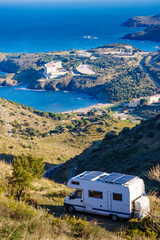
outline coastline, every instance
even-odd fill
[[[70,114],[73,113],[86,113],[92,110],[93,109],[99,109],[105,107],[110,107],[114,105],[115,104],[109,103],[98,103],[96,104],[95,104],[85,108],[81,108],[79,109],[73,110],[62,112],[61,113],[65,114],[66,113]]]

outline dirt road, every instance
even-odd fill
[[[5,122],[7,129],[7,135],[9,136],[13,135],[12,134],[9,123],[7,119],[6,113],[2,107],[1,105],[0,108],[3,114]]]

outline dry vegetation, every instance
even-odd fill
[[[129,221],[113,222],[106,217],[91,216],[88,214],[80,214],[78,213],[74,216],[65,214],[63,206],[64,197],[70,193],[71,189],[62,184],[59,184],[42,178],[41,180],[36,179],[27,190],[26,194],[23,197],[23,201],[18,202],[9,196],[9,190],[7,182],[8,177],[12,172],[12,167],[4,162],[0,162],[0,171],[1,175],[0,182],[1,186],[0,193],[0,239],[8,240],[27,239],[25,240],[40,239],[46,239],[65,240],[69,239],[100,240],[111,239],[115,240],[128,239],[141,239],[145,240],[152,239],[157,239],[159,229],[160,209],[160,200],[157,196],[152,194],[149,196],[151,204],[151,217],[140,221],[136,219],[132,219]]]
[[[159,68],[160,64],[160,55],[159,51],[151,53],[148,57],[147,55],[142,62],[143,65],[152,77],[157,83],[160,83],[160,66]]]
[[[153,179],[159,182],[160,182],[160,166],[158,163],[156,166],[152,167],[148,173],[148,177],[151,179]]]
[[[0,172],[4,173],[0,180],[2,185],[0,193],[0,239],[25,239],[29,240],[34,239],[97,239],[119,239],[116,234],[110,232],[98,226],[99,225],[95,222],[90,223],[80,218],[75,218],[75,216],[61,215],[62,211],[58,211],[59,217],[54,216],[53,208],[49,208],[49,206],[63,208],[63,201],[64,197],[70,193],[70,189],[69,189],[64,185],[55,183],[45,179],[39,180],[34,181],[31,185],[26,194],[23,198],[24,201],[18,202],[12,198],[8,198],[9,193],[9,189],[7,186],[7,182],[8,172],[3,172],[5,168],[6,169],[12,172],[12,167],[7,164],[3,162],[0,162]]]
[[[142,120],[142,123],[131,129],[126,127],[117,135],[113,132],[106,133],[105,137],[102,142],[98,145],[94,145],[90,150],[85,150],[83,153],[68,161],[55,172],[54,178],[57,181],[62,182],[66,182],[70,177],[71,169],[76,165],[76,170],[75,174],[78,174],[84,171],[92,170],[108,172],[121,172],[133,175],[137,175],[143,178],[145,182],[147,191],[154,190],[159,187],[159,182],[151,180],[150,181],[146,173],[149,169],[155,167],[160,161],[160,115],[157,116],[148,120]],[[63,172],[63,176],[59,175],[62,170]]]
[[[112,130],[118,132],[125,126],[133,126],[133,123],[111,119],[107,114],[96,115],[96,113],[91,114],[91,116],[79,116],[75,113],[70,115],[68,114],[54,114],[44,113],[13,102],[1,99],[1,105],[6,113],[12,132],[12,137],[8,137],[5,124],[4,117],[0,110],[0,122],[1,126],[0,131],[0,139],[1,137],[0,146],[0,159],[4,158],[7,160],[12,160],[13,156],[24,153],[25,154],[31,153],[35,156],[39,157],[43,157],[45,162],[56,164],[63,162],[81,153],[86,148],[90,147],[94,141],[103,139],[105,133]]]

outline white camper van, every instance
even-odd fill
[[[143,180],[136,176],[129,175],[117,173],[108,173],[96,171],[86,171],[72,178],[68,181],[67,186],[76,189],[73,193],[65,198],[64,204],[69,212],[80,211],[93,213],[103,215],[111,216],[112,220],[116,220],[119,218],[129,218],[136,217],[140,219],[144,217],[148,214],[150,210],[149,205],[149,200],[147,196],[145,196],[145,189]]]

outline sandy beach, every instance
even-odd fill
[[[115,104],[107,103],[99,103],[88,107],[74,110],[67,111],[65,112],[61,112],[64,113],[73,113],[71,112],[80,113],[86,113],[92,110],[93,109],[100,109],[104,107],[108,108],[113,106]]]

